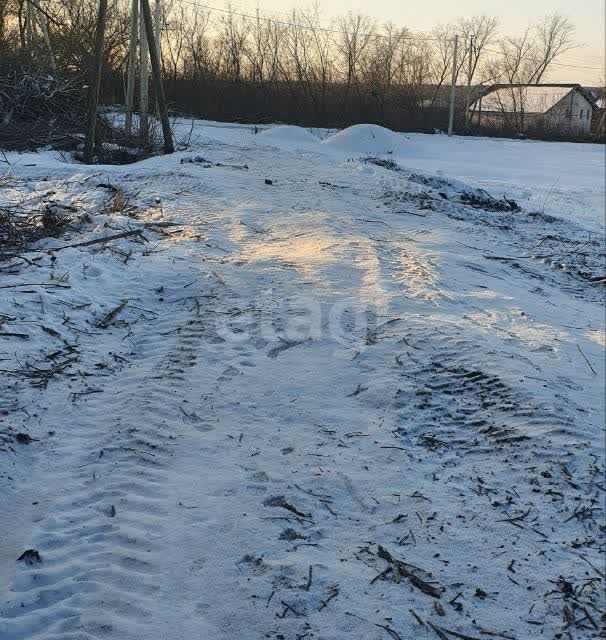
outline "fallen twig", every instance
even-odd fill
[[[70,248],[85,247],[120,239],[135,236],[142,236],[142,230],[137,229],[110,236],[107,236],[79,243],[76,243],[56,248],[50,249],[50,251],[55,252]]]
[[[107,328],[115,320],[118,315],[126,306],[128,301],[125,300],[108,313],[97,323],[97,327],[102,328]]]
[[[458,632],[454,631],[435,625],[430,621],[428,621],[429,626],[434,630],[439,637],[448,640],[446,633],[447,634],[460,639],[461,640],[480,640],[479,638],[471,636]]]
[[[597,373],[583,352],[577,342],[577,345],[576,345],[579,351],[585,360],[587,364],[591,370],[594,374],[595,375],[597,375]]]
[[[24,283],[22,284],[0,285],[0,289],[20,288],[27,287],[39,287],[58,288],[68,289],[72,288],[68,285],[63,285],[59,283]]]
[[[376,627],[382,628],[383,629],[389,633],[395,640],[402,640],[401,636],[393,629],[389,626],[380,624],[374,623]]]
[[[410,570],[407,564],[393,557],[386,549],[379,545],[378,548],[378,556],[388,562],[391,566],[394,572],[394,576],[407,578],[410,583],[424,593],[433,597],[439,599],[445,589],[440,586],[436,586],[424,580]]]
[[[289,349],[303,344],[307,340],[298,340],[290,341],[279,338],[281,341],[283,343],[273,348],[267,353],[267,357],[275,358],[281,353]]]

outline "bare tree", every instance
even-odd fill
[[[312,9],[301,14],[303,24],[308,32],[309,38],[310,62],[308,77],[315,90],[311,94],[318,111],[323,114],[325,110],[328,89],[334,80],[334,70],[332,62],[332,41],[328,32],[321,27],[319,5],[315,5]]]
[[[531,28],[529,26],[520,36],[505,36],[498,42],[499,55],[486,66],[485,73],[486,78],[494,82],[503,81],[511,84],[516,83],[525,84],[530,81],[535,67],[532,60],[535,46],[532,36]]]
[[[418,108],[423,94],[423,85],[428,82],[429,75],[428,52],[426,45],[415,40],[408,29],[398,27],[392,23],[388,23],[377,31],[377,36],[369,47],[362,59],[362,74],[363,82],[370,90],[372,96],[379,105],[384,118],[389,104],[393,105],[397,110],[401,108],[411,112]]]
[[[185,35],[185,49],[182,70],[184,77],[191,78],[209,78],[217,75],[218,71],[214,45],[210,31],[210,13],[197,6],[184,20],[172,23],[171,32],[166,33],[167,47],[173,29],[180,29]]]
[[[249,22],[248,38],[243,53],[249,64],[249,79],[253,82],[264,84],[275,80],[278,72],[277,59],[280,53],[281,30],[279,26],[261,17],[259,10],[257,10],[255,19]]]
[[[0,48],[4,49],[8,49],[9,25],[9,14],[10,8],[9,6],[10,0],[0,0]]]
[[[164,54],[163,60],[165,69],[170,80],[175,84],[182,68],[184,52],[187,40],[190,34],[187,26],[191,17],[188,13],[185,6],[179,3],[176,7],[172,1],[169,5],[164,7],[165,13],[165,27],[167,35],[163,40],[163,45],[162,50]]]
[[[376,22],[369,17],[358,14],[349,13],[346,17],[341,18],[338,22],[339,33],[336,44],[336,50],[343,68],[345,87],[344,107],[347,111],[350,93],[352,88],[357,82],[360,63],[366,50],[376,38]]]
[[[485,15],[477,15],[470,18],[461,18],[458,22],[460,33],[464,42],[468,44],[473,41],[473,47],[466,47],[465,54],[462,58],[463,65],[471,55],[471,73],[470,82],[472,82],[478,69],[480,62],[486,51],[496,40],[499,23],[498,18]]]
[[[351,13],[325,26],[317,3],[306,9],[293,9],[288,18],[259,12],[246,17],[227,8],[224,14],[180,0],[164,0],[161,62],[169,82],[165,84],[175,105],[210,117],[235,116],[252,119],[260,116],[301,123],[314,121],[327,126],[369,118],[397,128],[411,122],[440,127],[446,102],[444,86],[451,83],[454,35],[459,35],[461,45],[455,77],[458,82],[523,84],[544,82],[561,55],[574,46],[574,27],[570,21],[558,15],[549,16],[517,35],[498,35],[498,19],[481,14],[434,27],[430,38],[394,24],[379,25],[369,16]],[[91,57],[98,0],[30,0],[41,4],[48,15],[48,42],[39,34],[35,39],[35,62],[43,63],[53,50],[59,72],[86,73]],[[128,54],[131,0],[108,0],[108,7],[102,97],[119,101]],[[27,0],[0,0],[0,44],[3,60],[16,60],[27,51]]]
[[[457,29],[455,25],[449,24],[444,25],[438,25],[433,29],[432,34],[431,76],[431,81],[434,86],[433,94],[431,100],[431,106],[434,106],[440,93],[441,88],[451,75],[454,52],[454,39]]]
[[[519,36],[504,36],[498,43],[499,55],[486,66],[485,77],[497,82],[528,84],[540,84],[549,71],[554,62],[563,54],[577,46],[573,40],[575,29],[569,19],[556,15],[547,16],[538,23],[529,27]]]
[[[304,11],[294,8],[291,13],[291,22],[284,30],[282,39],[283,47],[283,56],[279,62],[281,75],[286,82],[291,92],[295,96],[299,88],[307,100],[312,104],[314,100],[312,76],[313,43],[308,30],[304,25]],[[314,19],[310,17],[308,21]]]
[[[561,55],[577,46],[573,40],[575,28],[569,19],[558,14],[553,14],[546,17],[535,26],[535,38],[534,53],[536,60],[536,67],[529,81],[539,84],[551,64]]]
[[[245,20],[238,19],[231,11],[221,16],[218,21],[219,31],[218,41],[220,48],[220,56],[224,72],[227,78],[238,82],[243,80],[244,53],[247,36],[247,25]],[[228,4],[228,10],[232,6]]]

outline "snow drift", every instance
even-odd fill
[[[274,144],[277,146],[286,146],[315,144],[319,143],[319,139],[308,130],[297,126],[285,125],[280,125],[266,130],[258,134],[257,139],[260,141]]]
[[[378,125],[366,124],[358,124],[350,127],[341,131],[322,142],[326,146],[339,151],[354,153],[377,154],[390,154],[395,152],[402,146],[403,138],[402,136],[388,129]]]

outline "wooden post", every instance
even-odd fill
[[[160,61],[162,60],[161,49],[161,29],[162,13],[161,0],[156,0],[155,5],[154,22],[155,36],[156,46],[158,54]]]
[[[28,58],[31,63],[33,56],[33,8],[30,2],[27,0],[26,15],[26,41],[28,52]]]
[[[453,132],[454,116],[456,89],[457,71],[458,35],[455,35],[454,42],[452,74],[449,115],[448,132],[448,136],[452,136]]]
[[[469,126],[470,115],[469,112],[471,96],[472,63],[472,59],[474,47],[473,40],[473,36],[474,35],[470,36],[469,49],[469,53],[467,81],[467,88],[465,106],[465,126],[467,130]]]
[[[48,52],[49,58],[49,64],[52,71],[55,72],[57,71],[56,61],[52,47],[48,30],[48,26],[46,16],[40,9],[39,7],[34,7],[36,8],[32,8],[32,12],[36,14],[42,33],[45,44]]]
[[[153,25],[151,12],[148,0],[141,0],[141,6],[147,35],[150,46],[150,52],[155,90],[158,102],[160,118],[163,132],[164,144],[164,153],[169,154],[174,152],[174,147],[163,83],[161,65],[159,58],[153,31]]]
[[[132,124],[134,101],[134,95],[136,76],[137,54],[137,48],[139,24],[139,0],[132,0],[131,7],[130,41],[129,46],[128,72],[127,81],[126,104],[125,131],[125,135],[129,138],[132,134]]]
[[[99,7],[96,30],[96,38],[93,65],[91,71],[91,79],[89,89],[89,96],[88,117],[84,155],[85,162],[92,163],[94,155],[98,100],[103,60],[105,31],[107,15],[107,0],[100,0]]]
[[[147,142],[149,131],[149,119],[148,117],[149,105],[149,41],[147,36],[143,13],[143,1],[141,0],[140,44],[140,102],[139,106],[140,116],[140,133],[143,143]]]
[[[162,63],[161,33],[162,13],[161,0],[155,0],[154,23],[154,29],[156,45],[157,50],[160,63]],[[159,111],[157,96],[156,97],[155,106],[155,110],[158,115]]]

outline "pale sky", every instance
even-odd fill
[[[426,0],[319,0],[324,20],[350,11],[363,13],[385,21],[389,20],[417,31],[430,30],[437,22],[448,22],[458,17],[484,13],[500,18],[502,31],[512,33],[523,30],[527,24],[549,13],[557,12],[570,18],[577,28],[577,39],[583,46],[566,54],[559,62],[573,65],[599,68],[593,69],[554,67],[550,80],[565,82],[578,82],[588,85],[596,85],[605,80],[606,0]],[[262,11],[283,12],[294,6],[309,7],[312,0],[232,0],[232,6],[242,9],[254,9],[257,5]],[[209,0],[206,4],[218,7],[225,7],[228,0]]]

